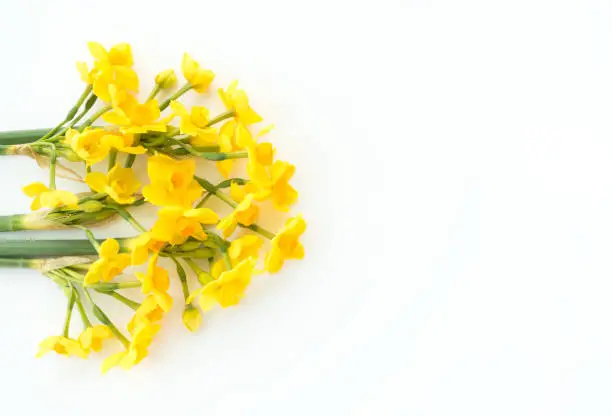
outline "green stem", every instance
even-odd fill
[[[0,132],[0,143],[4,145],[25,144],[33,142],[43,137],[51,129],[47,128],[43,128],[39,129],[30,129],[18,130],[6,131]]]
[[[207,127],[210,127],[226,119],[233,117],[236,113],[233,111],[228,111],[226,112],[221,114],[215,117],[208,122]]]
[[[90,126],[101,116],[112,109],[112,106],[106,106],[104,107],[103,107],[92,115],[90,118],[83,123],[82,128],[85,128]]]
[[[25,268],[36,269],[39,263],[37,259],[19,258],[0,258],[0,268]]]
[[[79,294],[77,290],[73,285],[72,289],[76,296],[76,304],[80,314],[84,327],[87,328],[91,327],[92,325],[89,319]]]
[[[93,308],[93,312],[96,317],[102,324],[106,325],[117,338],[121,341],[125,348],[128,348],[130,344],[129,340],[122,334],[104,312],[94,301],[91,295],[87,289],[84,289],[84,293],[85,293]]]
[[[238,205],[226,195],[218,190],[216,186],[209,181],[199,176],[195,176],[196,181],[207,191],[213,194],[218,198],[225,202],[227,204],[234,208]]]
[[[109,205],[109,209],[110,208],[114,210],[126,221],[137,231],[144,233],[148,232],[147,231],[128,211],[118,206],[113,205]]]
[[[268,239],[271,240],[275,237],[275,234],[271,232],[256,224],[252,224],[248,226],[242,225],[244,224],[239,224],[240,227],[246,228],[258,233]]]
[[[194,260],[190,258],[185,258],[184,260],[188,265],[192,269],[196,275],[200,284],[204,286],[215,279],[207,272],[200,268]]]
[[[124,162],[124,167],[126,168],[131,168],[136,159],[136,155],[134,154],[128,154]]]
[[[83,226],[75,225],[74,227],[80,229],[84,231],[86,236],[91,244],[93,246],[97,253],[99,253],[100,249],[100,245],[93,234],[93,232],[88,228]]]
[[[155,84],[155,85],[153,88],[146,101],[149,101],[155,98],[157,94],[161,91],[161,87],[157,84]]]
[[[24,220],[27,214],[16,214],[14,215],[0,216],[0,232],[6,232],[24,230],[28,229],[26,225],[24,225]]]
[[[180,280],[183,293],[185,301],[186,301],[189,296],[189,292],[186,273],[183,267],[179,262],[174,256],[169,256],[176,266],[176,270]]]
[[[140,303],[134,301],[114,291],[106,291],[100,290],[98,289],[97,291],[108,296],[112,297],[121,302],[135,311],[140,307]]]
[[[69,334],[69,330],[72,313],[75,303],[75,299],[74,288],[71,287],[71,291],[68,300],[65,321],[64,320],[63,336],[67,338],[68,338]]]
[[[49,187],[52,191],[56,189],[56,173],[57,155],[57,151],[55,145],[51,145],[50,163],[49,168],[49,173],[50,177],[49,182]]]
[[[171,102],[177,99],[184,94],[193,88],[191,84],[187,82],[185,85],[184,85],[172,95],[163,102],[162,103],[159,107],[160,111],[164,110],[168,107]]]
[[[115,166],[117,158],[117,151],[116,149],[112,149],[109,153],[108,158],[108,169],[109,171]]]
[[[52,129],[39,140],[43,141],[54,136],[55,133],[66,123],[73,119],[78,111],[82,104],[89,95],[91,93],[92,87],[91,85],[87,85],[85,89],[79,98],[77,102],[70,110],[63,121],[58,124],[57,126]]]
[[[0,244],[0,257],[5,258],[20,258],[24,259],[31,258],[57,257],[64,256],[97,255],[97,251],[92,245],[91,241],[84,239],[60,239],[56,240],[50,239],[46,240],[42,239],[38,240],[29,238],[31,239],[7,240],[3,240]],[[129,252],[129,247],[130,243],[133,238],[117,238],[122,252]],[[103,239],[96,242],[101,243]]]

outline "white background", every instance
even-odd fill
[[[180,324],[180,307],[174,308],[147,360],[131,371],[99,375],[100,357],[87,362],[52,356],[34,360],[37,342],[61,329],[65,299],[53,285],[32,271],[2,271],[0,325],[2,329],[0,385],[2,414],[70,414],[347,415],[612,415],[612,132],[612,3],[603,0],[425,1],[271,1],[39,1],[4,2],[0,8],[1,68],[0,126],[4,129],[48,126],[60,120],[82,89],[73,61],[87,59],[86,41],[131,42],[145,93],[150,79],[159,70],[178,65],[184,50],[218,73],[216,87],[238,78],[263,116],[278,127],[270,138],[277,144],[279,157],[296,163],[300,201],[293,212],[302,212],[310,223],[304,238],[308,258],[290,265],[279,275],[257,278],[241,307],[212,311],[198,334],[188,334]],[[28,203],[19,186],[46,176],[26,158],[3,158],[1,162],[3,214],[27,211]],[[126,227],[117,223],[98,235],[125,235]]]

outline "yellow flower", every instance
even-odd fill
[[[69,207],[76,208],[78,205],[78,197],[69,191],[61,190],[50,190],[47,186],[40,182],[35,182],[23,187],[23,192],[29,197],[34,198],[31,204],[31,210],[37,210],[43,207],[49,208],[51,209],[59,207]]]
[[[141,145],[134,146],[135,142],[135,135],[131,133],[109,132],[103,136],[101,140],[105,144],[110,148],[113,148],[120,152],[138,155],[139,154],[144,154],[147,150]]]
[[[187,303],[191,303],[194,298],[198,297],[199,306],[205,311],[210,310],[216,301],[223,307],[233,306],[238,304],[250,282],[255,262],[252,257],[241,262],[231,270],[225,271],[215,280],[200,288],[193,292],[187,300]]]
[[[248,258],[253,258],[255,259],[259,257],[259,253],[264,241],[256,235],[251,234],[247,234],[232,241],[228,250],[228,254],[231,260],[232,264],[237,264]],[[220,259],[214,263],[211,270],[211,274],[214,278],[218,278],[226,269],[225,260]]]
[[[182,316],[183,322],[185,326],[189,331],[194,332],[198,329],[201,324],[202,316],[198,309],[188,304],[185,308]]]
[[[135,200],[134,194],[140,187],[140,182],[138,181],[134,172],[131,168],[124,168],[116,165],[106,174],[99,172],[92,172],[86,175],[85,181],[95,192],[108,194],[115,202],[121,204],[132,204]]]
[[[259,251],[263,244],[263,240],[256,235],[251,234],[247,234],[232,241],[228,250],[228,253],[233,263],[238,263],[250,257],[257,258]]]
[[[147,272],[145,273],[136,272],[135,274],[138,280],[142,281],[142,292],[145,294],[151,294],[155,299],[162,310],[166,312],[171,308],[172,302],[172,297],[166,292],[169,288],[169,277],[168,273],[164,268],[157,266],[158,255],[156,252],[149,261]]]
[[[164,315],[164,310],[160,306],[155,296],[151,295],[148,295],[138,308],[127,326],[128,331],[133,334],[135,329],[145,325],[151,324],[160,321]]]
[[[94,128],[86,128],[82,133],[78,132],[77,130],[69,129],[66,133],[64,141],[75,153],[89,165],[97,163],[103,160],[108,154],[110,150],[110,147],[107,140],[102,139],[109,134],[104,129]]]
[[[235,114],[235,119],[240,123],[247,125],[253,124],[262,121],[262,118],[250,107],[247,95],[243,90],[237,88],[238,81],[233,81],[226,90],[218,89],[219,95],[228,111],[233,111]]]
[[[83,349],[78,341],[62,336],[49,336],[39,344],[39,350],[37,354],[37,358],[41,357],[51,351],[53,351],[60,355],[73,356],[77,356],[83,358],[87,358],[87,351]]]
[[[130,265],[130,255],[126,253],[119,253],[120,248],[119,243],[113,238],[105,240],[100,246],[99,253],[99,259],[91,265],[84,279],[85,285],[87,285],[103,281],[107,282],[112,280],[116,276],[121,273],[124,269]]]
[[[181,134],[185,134],[191,136],[190,143],[195,146],[204,146],[214,144],[216,144],[218,139],[216,128],[208,127],[209,117],[209,110],[202,106],[193,106],[190,113],[184,105],[177,101],[173,101],[169,104],[175,115],[180,116],[180,122],[179,126]]]
[[[105,102],[111,102],[111,86],[122,90],[133,91],[137,91],[139,82],[137,75],[131,67],[133,64],[133,60],[130,45],[125,43],[118,44],[114,46],[108,51],[101,45],[95,42],[89,42],[88,45],[90,52],[94,58],[94,68],[90,71],[85,63],[81,62],[77,62],[77,68],[81,75],[81,79],[88,84],[93,84],[93,90],[95,95]]]
[[[130,241],[129,246],[131,254],[131,265],[139,265],[144,263],[147,261],[150,250],[155,253],[159,252],[162,248],[166,242],[156,240],[152,238],[150,233],[144,233],[139,236],[135,238]]]
[[[285,225],[276,235],[272,240],[271,244],[272,246],[270,251],[265,258],[265,267],[271,274],[279,271],[283,265],[286,259],[302,259],[304,256],[304,247],[299,241],[299,237],[303,234],[306,228],[306,223],[300,215],[288,220]]]
[[[262,166],[250,162],[247,166],[251,180],[248,185],[249,192],[253,192],[256,199],[260,201],[270,198],[276,209],[286,212],[289,208],[298,198],[298,193],[289,183],[289,181],[295,173],[295,166],[283,161],[277,160],[268,170]]]
[[[113,109],[102,115],[103,120],[109,123],[119,126],[122,132],[127,133],[145,133],[150,131],[163,132],[167,131],[167,123],[170,119],[165,119],[159,120],[160,115],[160,111],[157,100],[153,99],[141,104],[137,100],[134,96],[123,90],[116,89],[112,84],[109,88],[111,96]]]
[[[107,326],[103,325],[95,325],[84,330],[79,337],[79,342],[83,350],[88,352],[92,350],[97,352],[101,350],[103,341],[106,339],[111,338],[113,334]]]
[[[118,365],[123,369],[127,370],[137,364],[148,355],[148,348],[152,342],[154,336],[159,330],[161,326],[154,324],[149,324],[145,325],[142,325],[135,329],[132,340],[127,350],[114,354],[105,359],[101,367],[102,373],[105,373],[114,367]]]
[[[199,93],[205,92],[216,76],[211,70],[205,70],[185,52],[182,61],[182,71],[185,78],[192,86],[195,91]]]
[[[144,186],[143,193],[147,201],[155,205],[162,206],[172,206],[191,207],[194,201],[198,199],[202,193],[202,187],[194,180],[195,166],[195,161],[192,159],[176,160],[161,154],[148,158],[148,174],[152,184]]]
[[[173,245],[182,244],[190,237],[202,240],[206,239],[206,234],[201,224],[215,224],[219,221],[219,217],[215,212],[208,208],[186,209],[179,207],[162,207],[158,213],[158,219],[151,230],[151,234],[154,239],[161,241],[168,242]]]
[[[259,207],[253,204],[253,194],[247,194],[244,198],[238,205],[231,214],[226,217],[218,223],[217,228],[223,231],[224,236],[227,238],[233,233],[237,225],[240,224],[247,226],[252,225],[256,220],[259,214]]]
[[[177,78],[174,69],[168,69],[163,71],[162,71],[156,75],[155,79],[155,83],[162,89],[167,89],[172,87],[177,83]]]

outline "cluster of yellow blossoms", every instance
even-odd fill
[[[301,216],[292,217],[275,234],[257,225],[262,201],[269,200],[278,211],[287,212],[299,195],[290,183],[296,167],[276,158],[272,143],[260,141],[272,128],[266,127],[253,134],[250,129],[263,119],[251,108],[246,93],[234,82],[218,92],[227,111],[213,118],[204,106],[187,107],[178,99],[190,90],[200,93],[207,92],[216,75],[185,54],[181,65],[185,84],[174,92],[169,91],[178,83],[174,70],[164,70],[156,76],[154,87],[145,102],[138,101],[139,78],[133,68],[132,52],[128,44],[115,45],[108,50],[92,41],[88,46],[94,60],[92,67],[81,61],[76,65],[87,88],[63,122],[36,141],[27,145],[29,152],[49,159],[50,185],[37,182],[24,187],[25,194],[32,198],[32,210],[48,209],[41,214],[53,226],[75,226],[84,230],[97,255],[93,260],[66,265],[44,272],[62,287],[69,300],[63,335],[50,337],[41,342],[39,356],[52,350],[61,355],[86,357],[93,351],[100,351],[103,341],[117,338],[125,348],[107,358],[102,367],[104,372],[117,365],[127,370],[145,357],[163,318],[175,303],[169,293],[170,275],[158,262],[163,257],[174,262],[184,298],[183,322],[193,332],[201,325],[201,311],[208,311],[216,304],[226,307],[238,304],[254,275],[266,270],[271,273],[278,272],[286,260],[304,258],[304,249],[299,240],[307,225]],[[61,159],[83,163],[87,172],[83,179],[91,191],[79,195],[56,188],[55,178]],[[100,243],[85,225],[89,225],[118,214],[132,226],[139,235],[126,239],[107,239]],[[93,293],[108,295],[134,309],[133,317],[126,327],[126,337],[95,302]],[[157,219],[151,229],[146,229],[128,212],[128,208],[148,202],[158,207]],[[213,162],[225,180],[216,184],[196,174],[196,159]],[[75,307],[80,313],[85,329],[76,339],[69,337],[70,317]],[[138,154],[147,159],[148,184],[142,185],[132,167]],[[222,214],[204,206],[212,196],[224,201],[229,210]],[[134,280],[119,280],[127,268],[147,263],[146,272],[136,272]],[[141,288],[143,300],[139,303],[120,294],[118,289]],[[248,178],[232,178],[234,163],[245,159]],[[186,277],[189,269],[197,276],[199,287],[191,291]],[[258,268],[257,261],[266,240],[270,240],[269,248],[263,259],[263,267]],[[88,315],[88,306],[99,323],[93,326]],[[159,103],[156,96],[166,93],[169,97]],[[102,161],[107,161],[107,169],[97,169]],[[98,110],[93,109],[97,100],[104,103]],[[94,125],[101,118],[107,125]],[[206,260],[206,268],[197,262]]]

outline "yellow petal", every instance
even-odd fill
[[[99,193],[105,193],[105,188],[107,184],[107,180],[106,175],[100,172],[91,172],[85,176],[85,181],[90,188]]]

